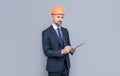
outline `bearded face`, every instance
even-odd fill
[[[60,27],[63,21],[64,15],[53,15],[52,19],[53,17],[53,23],[59,27],[59,25]]]

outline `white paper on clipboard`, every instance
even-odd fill
[[[76,46],[74,49],[76,49],[81,46],[85,44],[85,43],[86,42],[82,43]]]

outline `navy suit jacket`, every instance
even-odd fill
[[[61,28],[62,33],[64,42],[64,47],[61,46],[59,40],[59,39],[56,32],[53,27],[52,25],[46,29],[42,32],[42,42],[44,54],[47,56],[47,61],[46,70],[50,72],[61,72],[63,68],[64,61],[66,61],[67,67],[69,70],[70,66],[69,54],[62,55],[61,52],[61,51],[65,46],[69,46],[70,44],[69,34],[67,29],[62,27]]]

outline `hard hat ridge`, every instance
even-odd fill
[[[65,15],[65,13],[64,9],[60,6],[56,6],[52,9],[51,14],[51,15],[58,14],[60,14]]]

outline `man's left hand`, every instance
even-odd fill
[[[76,51],[76,49],[72,48],[70,51],[70,53],[73,53],[73,55]]]

